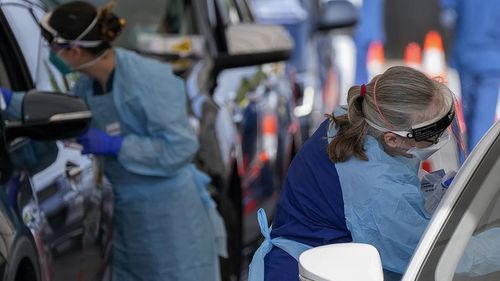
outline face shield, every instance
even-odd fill
[[[418,159],[422,161],[427,159],[435,153],[437,152],[448,145],[450,141],[450,136],[447,131],[446,129],[434,142],[429,146],[424,147],[420,148],[414,147],[410,148],[406,153],[412,155]]]
[[[432,119],[412,126],[410,130],[406,131],[401,131],[389,130],[375,124],[369,120],[365,119],[370,126],[382,132],[390,132],[409,139],[412,139],[416,142],[426,142],[430,144],[420,148],[412,148],[407,152],[422,160],[425,160],[437,151],[444,149],[448,155],[455,157],[458,163],[458,155],[466,155],[464,141],[464,135],[458,122],[456,116],[456,111],[455,106],[457,102],[452,93],[446,89],[444,96],[444,105],[448,110]]]
[[[428,142],[433,144],[437,144],[439,140],[441,135],[447,130],[455,119],[455,112],[454,99],[451,93],[449,95],[445,95],[445,105],[448,110],[445,114],[436,117],[428,121],[414,125],[412,126],[411,130],[407,131],[390,131],[396,134],[407,138],[415,140],[417,142],[423,141]]]

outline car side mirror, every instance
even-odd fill
[[[227,53],[218,54],[215,60],[215,65],[217,69],[224,69],[249,66],[275,62],[284,61],[290,57],[293,47],[293,42],[289,35],[283,27],[278,25],[273,25],[249,23],[242,23],[230,25],[225,29],[225,33],[227,45]]]
[[[24,95],[21,107],[21,121],[5,121],[5,137],[8,142],[20,137],[25,137],[35,140],[44,141],[73,138],[85,132],[89,126],[92,115],[86,104],[82,99],[65,94],[50,92],[46,92],[30,91]]]
[[[325,2],[321,3],[319,9],[319,18],[317,24],[317,31],[329,31],[333,29],[351,27],[357,24],[358,18],[358,11],[356,7],[350,1],[342,0],[332,0]]]
[[[383,281],[383,271],[380,257],[378,252],[375,247],[367,244],[353,243],[339,243],[313,248],[302,253],[299,258],[299,276],[301,281],[322,281],[345,280]]]

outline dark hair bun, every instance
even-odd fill
[[[100,10],[99,15],[100,31],[102,36],[102,40],[110,43],[114,41],[118,36],[126,25],[126,21],[122,18],[120,18],[111,12],[112,7],[107,6]]]

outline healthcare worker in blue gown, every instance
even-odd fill
[[[133,52],[111,46],[111,42],[117,37],[124,25],[124,21],[111,12],[111,5],[98,9],[86,2],[76,2],[63,4],[44,17],[41,24],[44,35],[55,54],[51,58],[61,71],[71,70],[80,72],[81,76],[71,92],[84,99],[94,115],[90,129],[77,139],[83,148],[83,153],[90,153],[102,157],[105,174],[113,186],[114,196],[113,281],[219,280],[218,255],[225,255],[224,229],[222,220],[206,190],[209,178],[190,163],[198,148],[197,140],[188,122],[186,96],[181,79],[173,74],[171,67],[167,64],[140,56]],[[12,96],[11,106],[17,102]]]
[[[349,91],[347,108],[338,108],[328,120],[324,121],[295,157],[289,169],[279,200],[271,229],[268,228],[266,214],[260,209],[258,214],[261,230],[265,239],[254,255],[249,272],[249,281],[265,280],[282,281],[298,280],[298,256],[307,249],[327,244],[346,242],[368,243],[374,245],[380,253],[386,280],[398,280],[405,269],[431,217],[426,211],[417,175],[420,162],[448,143],[450,136],[447,129],[454,119],[453,95],[444,85],[430,79],[422,73],[407,67],[398,66],[389,69],[366,85],[353,86]],[[473,268],[475,259],[468,259],[460,268],[466,273]]]
[[[485,0],[481,1],[471,0],[440,0],[443,10],[443,23],[447,26],[455,29],[454,41],[451,62],[460,74],[463,110],[467,128],[467,144],[469,153],[474,148],[486,132],[494,124],[500,90],[500,29],[498,23],[500,16],[500,2],[496,0]]]

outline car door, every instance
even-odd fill
[[[41,257],[42,272],[47,273],[47,280],[101,280],[109,263],[110,258],[112,223],[112,194],[110,185],[103,181],[98,181],[94,159],[82,155],[79,151],[66,147],[60,142],[36,142],[25,140],[19,140],[10,147],[10,156],[17,169],[28,175],[27,182],[23,185],[31,188],[32,198],[22,204],[19,211],[32,233]],[[70,85],[66,79],[60,75],[48,61],[49,47],[41,36],[38,21],[45,12],[42,3],[37,1],[10,1],[0,3],[0,21],[2,29],[0,34],[1,58],[6,67],[0,69],[0,79],[1,85],[17,91],[25,91],[32,89],[55,91],[66,91]]]
[[[487,134],[464,164],[456,178],[454,183],[439,206],[419,245],[402,280],[455,280],[459,281],[478,280],[500,280],[500,233],[500,209],[500,123],[497,123]]]

